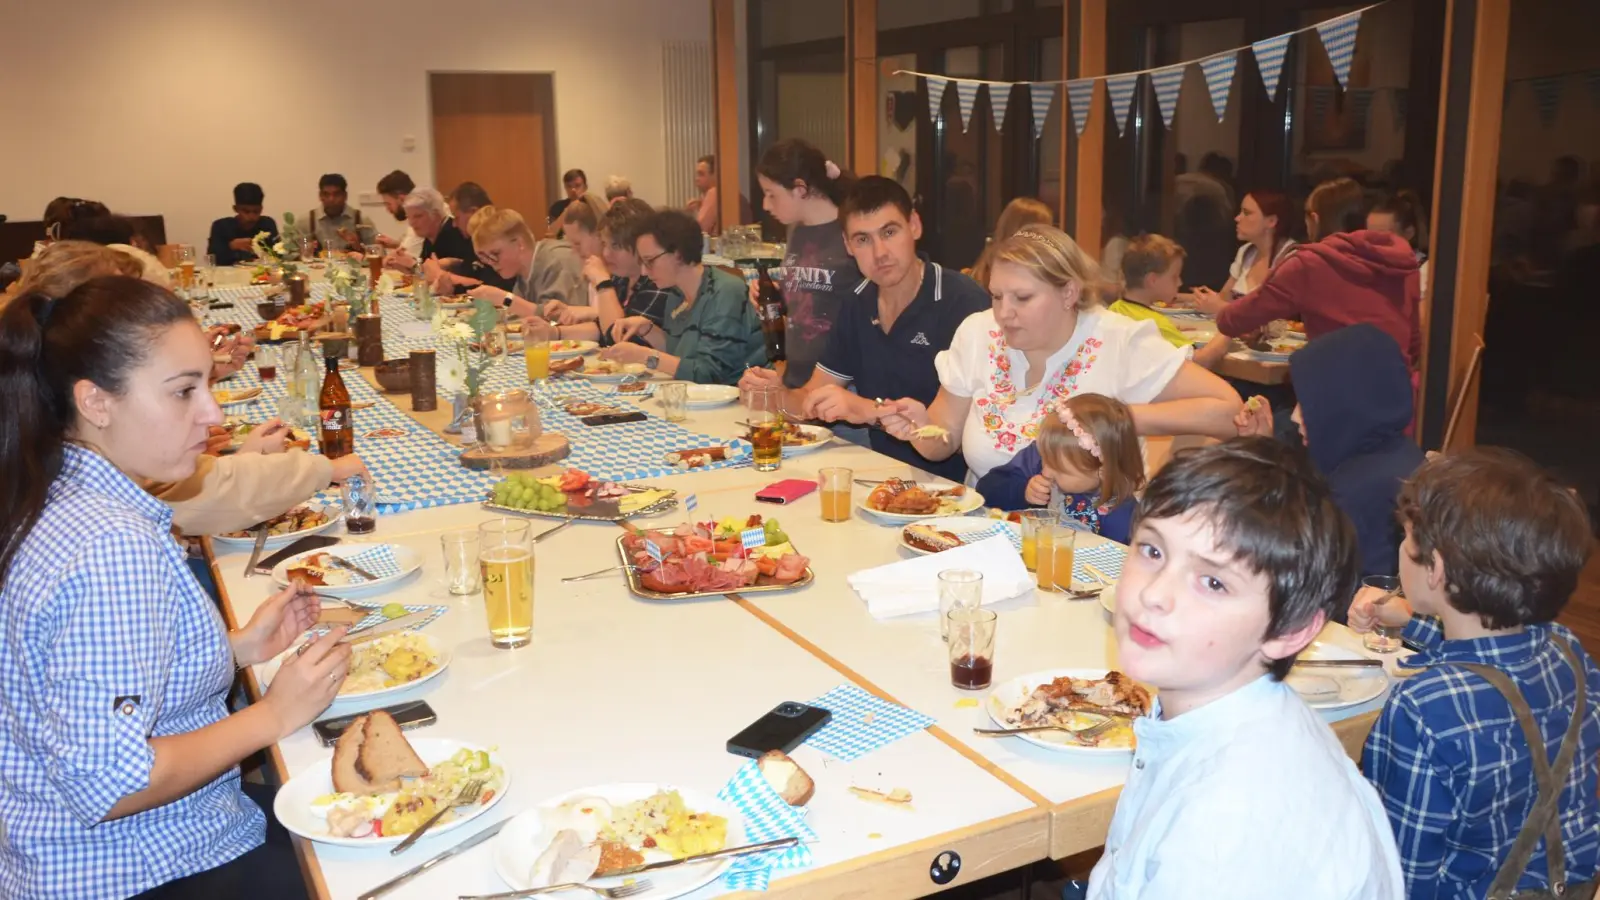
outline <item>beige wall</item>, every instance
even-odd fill
[[[155,3],[9,3],[6,8],[5,49],[1,54],[0,211],[17,220],[37,219],[52,196],[63,194],[101,199],[119,212],[166,215],[169,240],[199,243],[213,218],[229,214],[232,184],[248,180],[264,185],[269,215],[308,210],[316,201],[316,180],[322,172],[339,171],[351,181],[353,200],[394,167],[408,171],[419,184],[432,181],[427,71],[527,71],[555,73],[559,168],[583,167],[597,185],[612,173],[630,176],[638,196],[654,202],[668,201],[662,152],[661,42],[710,39],[707,0],[586,0],[582,4],[524,0],[463,0],[450,4],[409,0],[354,5],[292,0],[258,3],[161,0]],[[363,209],[391,230],[398,230],[381,205]]]

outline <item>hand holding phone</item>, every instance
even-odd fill
[[[774,748],[788,753],[830,722],[832,714],[829,710],[795,702],[784,702],[730,739],[726,745],[729,753],[756,759]]]

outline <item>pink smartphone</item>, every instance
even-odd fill
[[[818,485],[815,480],[787,479],[768,485],[754,496],[757,501],[782,505],[799,499],[817,489]]]

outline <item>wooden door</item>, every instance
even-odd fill
[[[533,73],[429,73],[436,186],[445,195],[465,180],[481,183],[497,207],[514,209],[521,213],[537,236],[546,233],[546,212],[556,192],[555,128],[552,75]]]

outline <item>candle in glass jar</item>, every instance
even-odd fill
[[[487,431],[487,442],[491,447],[504,449],[512,445],[512,422],[508,411],[502,403],[496,402],[484,417]]]

